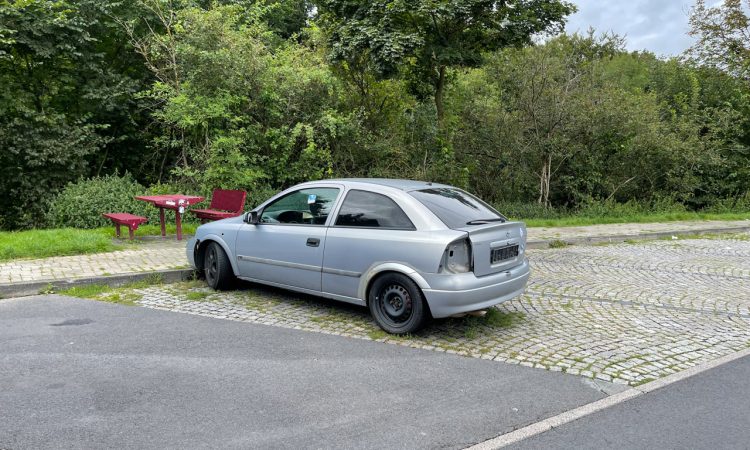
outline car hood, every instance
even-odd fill
[[[200,225],[197,229],[195,236],[199,238],[208,234],[213,234],[220,235],[229,231],[234,231],[238,230],[240,226],[244,224],[243,218],[244,214],[240,216],[219,220]]]

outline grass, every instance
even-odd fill
[[[15,232],[0,232],[0,261],[23,258],[40,258],[56,256],[96,253],[113,251],[120,248],[112,239],[100,230],[83,230],[67,228],[63,229],[34,230]]]
[[[565,241],[561,240],[554,240],[549,242],[549,248],[563,248],[568,246],[568,245]]]
[[[107,293],[113,290],[110,286],[99,284],[91,284],[89,285],[77,286],[67,289],[58,292],[63,295],[80,298],[94,298],[102,294]]]
[[[121,249],[126,245],[138,245],[138,240],[131,243],[126,240],[121,243],[114,242],[115,232],[113,226],[95,229],[76,229],[70,228],[18,231],[14,232],[0,232],[0,261],[28,258],[40,258],[109,252]],[[143,225],[136,232],[136,236],[160,235],[160,225]],[[183,224],[183,234],[194,234],[197,224]],[[167,226],[167,234],[175,234],[175,228],[173,223]],[[122,227],[123,236],[127,239],[127,228]]]
[[[655,381],[655,378],[647,377],[646,377],[634,383],[632,383],[632,386],[640,386],[647,383],[654,381]]]
[[[508,313],[502,312],[495,308],[489,308],[484,316],[474,317],[470,316],[459,320],[464,327],[464,336],[468,339],[474,339],[480,335],[480,331],[484,328],[498,329],[501,328],[508,328],[525,319],[525,314],[518,312],[510,312]]]
[[[741,220],[750,220],[750,212],[728,213],[675,212],[669,212],[665,213],[641,213],[597,216],[575,215],[567,216],[556,218],[537,218],[525,219],[521,217],[517,219],[524,221],[528,227],[564,227],[606,224],[629,223],[651,223],[685,221],[718,220],[724,221]]]
[[[92,284],[72,287],[58,292],[59,294],[74,297],[132,306],[142,297],[132,289],[140,289],[155,285],[159,285],[163,283],[163,277],[159,274],[153,274],[141,280],[125,284],[119,287],[114,287],[101,284]],[[54,292],[50,288],[48,293]]]
[[[390,335],[381,329],[377,329],[373,330],[368,333],[368,337],[372,340],[376,341],[377,340],[384,339],[390,336]]]
[[[210,295],[208,292],[196,291],[189,291],[186,295],[186,299],[193,301],[200,301],[204,300]]]

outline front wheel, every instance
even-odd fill
[[[208,285],[215,290],[223,290],[229,287],[233,278],[232,268],[226,254],[219,244],[211,242],[206,249],[204,257],[204,265],[205,277]]]
[[[395,273],[389,273],[376,278],[369,292],[368,305],[372,316],[381,328],[391,334],[405,334],[415,332],[425,324],[429,316],[422,293],[417,285],[406,275]]]

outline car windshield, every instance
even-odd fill
[[[481,200],[461,190],[454,188],[431,188],[408,192],[429,209],[450,228],[460,228],[469,225],[479,225],[491,222],[500,222],[508,220],[493,208]]]

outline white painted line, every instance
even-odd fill
[[[694,367],[686,370],[640,386],[632,388],[597,401],[573,409],[508,433],[499,436],[467,448],[466,450],[483,450],[498,449],[550,430],[597,412],[667,386],[741,358],[750,356],[750,348]]]

